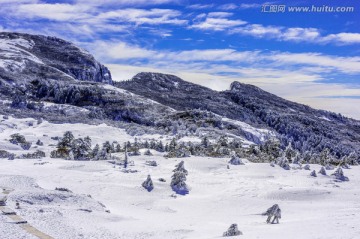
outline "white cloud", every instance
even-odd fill
[[[202,30],[223,31],[227,30],[227,29],[235,27],[246,24],[246,22],[241,20],[233,20],[225,18],[225,16],[229,16],[229,13],[219,12],[212,12],[214,13],[209,13],[204,21],[200,22],[196,22],[190,26],[190,28]],[[198,19],[197,17],[196,20]]]
[[[326,42],[334,42],[342,44],[351,44],[360,43],[360,33],[339,33],[337,34],[330,34],[324,37],[323,36],[323,41]]]
[[[214,4],[195,4],[187,6],[187,8],[192,9],[197,9],[195,10],[204,9],[213,8],[214,6]]]
[[[229,4],[225,4],[218,6],[218,9],[223,10],[233,10],[239,7],[237,5],[232,3],[227,3]]]
[[[318,53],[279,53],[273,54],[268,56],[269,60],[277,61],[283,64],[291,64],[310,65],[326,67],[349,74],[360,74],[360,57],[344,57],[325,55]]]
[[[244,9],[260,8],[262,8],[260,7],[264,4],[254,3],[243,3],[241,4],[240,4],[239,8]]]
[[[75,21],[92,18],[90,13],[91,8],[85,5],[76,5],[57,3],[55,4],[23,4],[17,5],[13,12],[15,14],[19,17],[24,18],[43,18],[51,20],[62,21]]]
[[[182,25],[187,23],[187,20],[180,19],[176,18],[181,16],[181,12],[175,10],[167,9],[141,9],[129,8],[127,9],[122,9],[101,13],[96,17],[96,19],[105,21],[109,20],[114,21],[120,21],[134,23],[138,25],[143,24],[157,25],[162,24],[167,24]]]
[[[208,17],[221,18],[229,17],[233,15],[233,13],[227,12],[211,12],[207,14]]]
[[[234,28],[228,30],[230,34],[236,34],[247,35],[252,36],[258,38],[263,38],[274,39],[280,41],[302,42],[306,42],[320,44],[326,44],[330,43],[341,44],[355,44],[360,43],[360,33],[340,33],[336,34],[322,35],[320,30],[316,28],[302,28],[298,27],[294,28],[290,28],[281,26],[266,26],[259,24],[246,24],[248,25],[241,26]]]
[[[146,0],[103,0],[99,1],[79,0],[75,0],[75,3],[85,4],[95,6],[102,6],[106,5],[115,6],[143,6],[156,5],[160,5],[170,3],[179,3],[180,1],[181,0],[175,1],[177,0],[150,0],[152,1]]]

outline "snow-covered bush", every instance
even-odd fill
[[[154,186],[151,178],[150,175],[148,175],[146,180],[142,183],[142,186],[149,192],[153,190]]]
[[[334,170],[334,166],[330,165],[332,164],[327,163],[325,166],[325,169],[328,170]]]
[[[315,177],[317,177],[316,171],[314,169],[310,174],[310,176]]]
[[[148,160],[150,161],[146,161],[145,164],[149,166],[152,166],[156,167],[157,166],[157,162],[153,160]]]
[[[324,167],[321,167],[321,168],[318,173],[323,175],[327,175],[326,171]]]
[[[22,149],[26,150],[30,149],[31,145],[31,143],[26,141],[25,137],[24,136],[17,133],[16,134],[12,134],[10,137],[10,143],[17,145],[20,145]]]
[[[4,150],[0,150],[0,158],[7,158],[12,154],[10,153],[9,152]]]
[[[72,193],[72,191],[67,188],[60,187],[56,187],[55,190],[59,191]]]
[[[234,154],[233,154],[229,162],[230,164],[235,165],[244,165],[244,164],[241,159]]]
[[[152,156],[153,155],[150,150],[151,149],[147,149],[144,154],[144,155],[148,156]]]
[[[46,156],[45,153],[45,152],[38,150],[36,152],[32,153],[23,154],[21,157],[21,158],[28,159],[38,159],[42,158]]]
[[[41,146],[43,146],[43,142],[39,139],[36,143],[36,145]]]
[[[224,238],[225,237],[236,236],[244,234],[242,232],[238,230],[238,225],[236,224],[231,224],[231,225],[226,232],[223,233]]]
[[[290,168],[289,163],[287,158],[283,156],[284,157],[281,157],[278,161],[278,165],[281,167],[286,170],[290,170]]]
[[[332,175],[333,176],[334,176],[336,180],[341,181],[349,181],[349,178],[345,176],[344,175],[343,171],[341,167],[338,167]]]
[[[307,164],[302,168],[305,170],[310,170],[310,166],[311,165]]]

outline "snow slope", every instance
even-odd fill
[[[284,170],[278,166],[272,167],[267,164],[253,164],[245,160],[245,165],[227,167],[229,158],[217,158],[193,157],[182,159],[165,159],[161,153],[153,152],[154,156],[134,156],[129,158],[135,165],[129,168],[139,171],[135,173],[123,173],[120,167],[105,161],[69,161],[58,159],[45,158],[41,160],[30,159],[0,160],[0,187],[15,189],[8,196],[8,206],[16,211],[32,225],[45,233],[59,239],[96,238],[108,239],[149,238],[154,239],[171,238],[220,238],[232,223],[237,223],[244,235],[237,238],[292,238],[296,239],[309,238],[344,239],[358,238],[360,231],[358,224],[360,217],[360,203],[359,199],[360,167],[355,166],[344,171],[350,182],[335,182],[331,176],[323,176],[319,174],[317,178],[309,177],[310,171],[298,169]],[[11,145],[7,140],[10,134],[18,132],[25,135],[26,139],[33,142],[40,138],[45,144],[41,149],[47,152],[54,146],[44,147],[55,142],[50,137],[59,136],[66,130],[72,130],[75,137],[91,136],[93,143],[102,143],[107,140],[122,142],[134,140],[124,130],[103,125],[95,126],[79,124],[52,124],[45,122],[38,125],[34,119],[11,119],[1,122],[0,137],[0,148],[19,154],[24,153],[19,147]],[[172,171],[179,160],[185,160],[185,167],[189,172],[187,183],[190,187],[190,194],[183,196],[174,194],[170,186]],[[8,223],[8,219],[0,216],[0,239],[32,238],[15,225]],[[266,218],[260,215],[276,202],[282,210],[282,218],[277,226],[264,223]],[[154,183],[154,190],[149,192],[140,186],[149,173]],[[145,160],[157,160],[158,166],[152,167],[145,164]],[[72,193],[53,190],[57,187],[68,188]],[[21,209],[14,209],[16,200],[20,202]],[[311,169],[320,170],[320,165],[311,165]],[[167,182],[160,182],[158,178],[164,178]]]

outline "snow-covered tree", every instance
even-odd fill
[[[75,160],[89,160],[92,155],[91,143],[91,139],[89,138],[85,139],[79,138],[74,140],[73,140],[71,144],[71,151]]]
[[[174,191],[179,194],[187,194],[189,191],[188,187],[185,181],[186,181],[186,176],[188,175],[188,171],[185,169],[184,165],[184,161],[181,161],[180,163],[176,165],[174,171],[173,169],[174,174],[172,175],[171,186]]]
[[[152,191],[154,187],[153,184],[152,180],[150,176],[151,175],[148,175],[146,180],[142,183],[142,185],[148,192]]]
[[[290,142],[289,143],[286,148],[284,152],[285,153],[285,157],[290,161],[292,161],[296,154],[296,152],[293,148]]]
[[[327,175],[326,171],[324,167],[321,167],[321,168],[318,173],[323,175]]]
[[[287,158],[283,155],[283,156],[278,159],[278,165],[284,169],[286,170],[290,170],[290,166]]]
[[[202,138],[201,145],[206,148],[210,146],[210,142],[208,138],[208,136],[207,138],[206,136]]]
[[[349,169],[350,167],[348,163],[348,161],[349,161],[347,156],[343,156],[340,161],[338,167],[341,167],[345,169]]]
[[[128,157],[127,146],[125,146],[124,159],[124,166],[123,164],[124,168],[127,168],[129,162],[128,161]]]
[[[159,152],[164,152],[165,150],[165,148],[162,141],[160,140],[156,146],[156,150]]]
[[[106,153],[112,153],[114,151],[113,148],[112,143],[111,145],[109,141],[105,141],[107,142],[103,143],[103,147],[102,147],[104,151],[105,149]]]
[[[314,169],[310,174],[310,176],[315,177],[317,177],[316,171]]]
[[[225,237],[236,236],[244,234],[240,231],[239,232],[238,225],[236,224],[231,224],[231,225],[226,232],[223,233],[223,236]]]
[[[144,154],[144,155],[151,156],[153,155],[150,150],[151,149],[147,149]]]
[[[95,160],[96,155],[97,156],[100,149],[99,145],[97,144],[96,144],[92,151],[91,155]]]
[[[344,175],[343,171],[341,167],[338,167],[332,175],[333,176],[338,180],[341,181],[349,181],[349,178],[345,176]]]
[[[319,157],[320,164],[324,166],[330,164],[330,158],[331,160],[330,154],[330,150],[328,148],[324,148],[320,154]]]
[[[229,162],[230,164],[235,165],[244,165],[244,164],[241,159],[242,158],[240,158],[235,154],[233,154]]]
[[[71,149],[72,143],[73,140],[75,139],[71,131],[66,131],[63,136],[61,140],[59,141],[57,145],[56,156],[62,158],[66,158],[68,155]]]
[[[41,146],[43,146],[44,145],[42,141],[39,139],[38,140],[36,143],[36,145]]]
[[[311,165],[307,164],[302,168],[305,170],[310,170],[310,166]]]
[[[223,147],[228,147],[228,142],[229,144],[228,140],[228,137],[226,135],[222,135],[218,140],[217,144]]]

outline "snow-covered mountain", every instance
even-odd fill
[[[334,157],[338,159],[354,151],[360,155],[360,122],[334,113],[313,109],[307,106],[291,102],[264,91],[254,86],[235,82],[231,84],[230,90],[219,92],[182,80],[176,76],[157,73],[139,73],[130,80],[123,82],[113,82],[110,72],[88,53],[73,44],[57,38],[17,33],[0,33],[0,96],[1,102],[0,113],[24,117],[44,118],[52,122],[62,123],[69,122],[81,122],[91,124],[105,123],[130,130],[132,134],[153,133],[168,134],[184,136],[189,134],[198,136],[207,135],[215,139],[222,135],[241,138],[257,144],[261,144],[274,137],[279,139],[283,150],[289,143],[302,154],[308,151],[319,153],[325,148],[329,148]]]
[[[360,125],[359,121],[285,100],[253,86],[234,82],[227,91],[219,92],[182,80],[176,76],[157,73],[140,73],[127,82],[113,82],[110,72],[90,55],[73,44],[57,38],[15,33],[0,33],[0,211],[0,239],[38,238],[81,239],[150,238],[154,239],[171,238],[216,238],[243,233],[233,238],[357,238],[359,231],[358,223],[360,207],[358,201],[360,177],[359,159]],[[264,211],[276,203],[282,209],[280,224],[265,223]]]
[[[268,128],[277,132],[284,146],[290,142],[294,148],[302,152],[309,150],[319,152],[324,148],[330,148],[332,152],[336,157],[340,157],[353,151],[359,152],[360,132],[360,122],[355,120],[344,117],[338,114],[321,110],[315,110],[308,106],[296,103],[286,100],[262,90],[256,86],[235,82],[231,83],[230,90],[219,92],[215,91],[208,88],[184,81],[175,76],[155,73],[140,73],[128,81],[115,83],[116,86],[142,96],[155,100],[160,103],[171,107],[178,110],[189,110],[200,109],[204,111],[209,111],[230,119],[245,122],[253,127]]]

